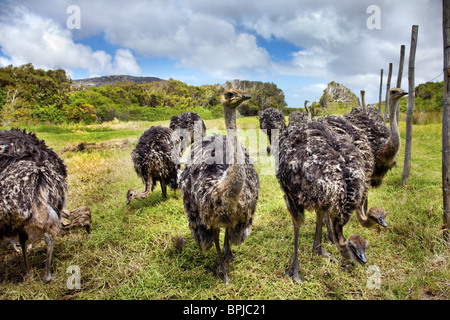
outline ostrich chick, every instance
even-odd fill
[[[132,159],[134,164],[134,168],[137,174],[142,180],[145,186],[144,192],[130,188],[127,193],[127,204],[130,204],[133,199],[143,200],[149,195],[154,188],[157,181],[159,181],[161,186],[163,199],[167,199],[167,185],[174,190],[178,188],[177,181],[178,170],[180,166],[179,161],[179,151],[175,148],[180,145],[174,138],[173,131],[169,128],[153,126],[142,134],[135,148],[132,152]]]
[[[204,137],[206,134],[206,127],[204,122],[200,115],[196,113],[192,112],[186,112],[178,115],[172,116],[170,120],[169,128],[173,130],[175,134],[179,135],[180,151],[180,156],[182,156],[184,152],[189,146],[193,144],[195,140]]]
[[[229,281],[227,263],[234,259],[230,244],[240,245],[250,234],[257,201],[260,184],[258,175],[245,149],[238,141],[236,130],[236,108],[244,101],[251,98],[236,89],[228,89],[222,94],[221,99],[223,105],[227,132],[226,136],[218,135],[210,136],[195,142],[192,148],[190,157],[180,178],[184,207],[191,232],[200,249],[208,251],[214,242],[219,260],[219,270],[223,275],[224,284],[227,285]],[[222,256],[219,241],[220,228],[225,228],[225,233],[223,249],[224,256]]]
[[[22,250],[25,266],[25,279],[29,278],[30,268],[27,257],[26,241],[44,238],[47,248],[47,255],[43,279],[47,282],[51,281],[50,265],[56,237],[60,229],[60,214],[65,203],[67,190],[67,185],[65,178],[55,172],[49,163],[45,166],[38,166],[35,162],[22,160],[11,164],[0,173],[0,238],[5,237],[14,238],[18,237]]]
[[[324,123],[317,121],[311,121],[290,126],[280,135],[279,150],[273,150],[279,154],[276,172],[276,176],[283,192],[285,201],[292,218],[294,229],[294,257],[292,263],[287,272],[295,282],[300,282],[297,252],[299,227],[304,223],[304,209],[316,210],[316,230],[313,243],[313,252],[322,256],[321,242],[323,217],[327,214],[326,223],[334,244],[338,247],[341,256],[345,259],[353,259],[361,263],[366,263],[365,253],[366,243],[361,236],[351,236],[347,241],[343,234],[343,227],[349,220],[353,211],[360,207],[364,198],[364,187],[365,181],[364,160],[359,149],[355,146],[350,136],[345,134],[337,135]]]
[[[278,133],[286,128],[285,118],[283,113],[279,109],[269,108],[262,111],[260,115],[259,121],[260,125],[260,129],[265,130],[269,140],[269,144],[267,147],[267,154],[270,155],[271,151],[271,147],[275,137],[273,135],[278,129]]]

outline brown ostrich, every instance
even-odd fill
[[[208,251],[214,242],[219,260],[219,270],[223,275],[224,284],[227,285],[229,281],[227,263],[234,259],[230,244],[239,245],[249,236],[257,203],[259,187],[259,178],[246,150],[238,141],[236,131],[236,108],[244,101],[251,97],[235,89],[228,89],[223,92],[221,99],[223,105],[227,132],[226,136],[216,135],[204,138],[203,141],[196,141],[192,147],[191,155],[180,178],[184,207],[192,235],[202,250]],[[225,228],[225,235],[222,255],[219,242],[219,234],[221,228]]]

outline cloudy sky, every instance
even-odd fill
[[[407,76],[412,24],[420,25],[416,58],[416,84],[428,81],[442,81],[442,2],[437,0],[404,0],[400,1],[370,0],[258,0],[127,0],[18,0],[0,0],[0,67],[12,64],[16,66],[32,62],[36,67],[46,69],[63,68],[75,79],[104,75],[123,74],[177,79],[192,85],[213,84],[235,79],[272,82],[284,91],[288,105],[292,107],[303,106],[304,100],[318,101],[327,83],[334,81],[344,84],[359,96],[359,90],[365,90],[367,103],[378,102],[380,69],[384,69],[384,88],[386,83],[389,63],[393,63],[392,83],[396,83],[401,45],[406,45],[405,65],[402,87],[407,89]]]

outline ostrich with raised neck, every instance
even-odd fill
[[[358,108],[354,108],[350,114],[344,115],[344,118],[352,123],[359,128],[365,131],[369,141],[374,157],[375,164],[371,180],[371,187],[380,187],[384,178],[388,171],[396,165],[398,154],[401,144],[399,129],[397,124],[396,107],[397,101],[407,94],[402,88],[391,88],[389,92],[389,127],[387,127],[379,116],[375,116],[370,110],[363,112]],[[367,198],[362,209],[367,216]]]
[[[194,142],[189,159],[183,172],[180,177],[180,182],[184,207],[191,232],[193,237],[198,244],[201,250],[208,251],[214,242],[219,261],[219,271],[223,276],[224,285],[227,285],[229,281],[227,263],[234,259],[231,249],[230,243],[239,245],[249,236],[257,203],[259,187],[259,178],[246,150],[237,140],[236,129],[236,108],[244,101],[251,97],[235,89],[227,89],[221,96],[224,112],[227,136],[218,135],[210,136]],[[225,235],[222,256],[219,240],[220,228],[225,228]]]

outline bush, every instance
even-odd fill
[[[67,119],[56,105],[51,105],[49,106],[44,106],[46,107],[38,106],[36,107],[31,110],[31,117],[39,122],[44,123],[50,123],[59,124],[63,122],[67,121]]]
[[[95,108],[93,105],[81,103],[74,107],[70,105],[64,106],[64,113],[66,118],[68,122],[78,123],[91,124],[97,122],[97,118]]]

